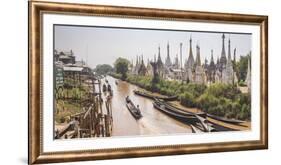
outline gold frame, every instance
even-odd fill
[[[151,156],[170,155],[182,154],[215,152],[245,150],[264,149],[268,149],[268,17],[259,15],[248,15],[190,11],[169,10],[163,9],[141,8],[125,7],[107,6],[83,4],[60,3],[50,2],[30,1],[29,4],[29,97],[29,164],[63,162],[92,160]],[[251,141],[228,142],[201,144],[192,144],[172,145],[143,147],[123,148],[105,149],[78,151],[64,152],[44,153],[42,147],[42,125],[41,121],[42,99],[42,47],[42,33],[41,29],[43,13],[51,13],[75,15],[99,15],[117,17],[141,19],[184,20],[211,22],[242,24],[252,24],[260,26],[260,34],[261,38],[260,45],[261,69],[260,67],[261,80],[260,93],[261,91],[260,102],[260,140]]]

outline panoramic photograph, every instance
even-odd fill
[[[53,107],[54,121],[53,125],[54,131],[54,139],[64,139],[87,138],[151,136],[187,134],[198,134],[237,131],[251,131],[251,62],[252,34],[248,33],[198,31],[129,28],[68,25],[54,25],[54,45],[53,56],[54,94]]]

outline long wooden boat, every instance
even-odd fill
[[[233,124],[240,124],[245,122],[245,121],[233,119],[228,119],[224,117],[220,117],[215,115],[209,114],[207,114],[207,116],[216,120],[217,120],[228,123]]]
[[[166,108],[177,113],[189,115],[191,114],[193,115],[197,115],[201,117],[206,118],[207,116],[207,114],[203,112],[196,113],[188,112],[184,110],[174,106],[170,104],[165,102],[161,102],[160,100],[155,100],[159,102],[160,102],[166,106]]]
[[[156,99],[154,98],[159,99],[166,101],[172,101],[177,100],[177,96],[156,96],[156,95],[141,91],[137,90],[132,91],[137,95],[138,95],[151,99]]]
[[[206,132],[216,132],[217,131],[215,127],[214,129],[212,122],[211,124],[207,119],[197,115],[196,116],[198,119],[200,123],[200,127],[201,126],[203,131]]]
[[[139,108],[137,108],[129,98],[126,98],[126,106],[127,108],[135,119],[139,119],[142,117],[141,110],[140,112]]]
[[[198,122],[198,120],[196,116],[192,114],[183,114],[177,113],[166,108],[165,105],[158,102],[154,102],[153,104],[154,108],[155,108],[168,115],[173,118],[186,123],[191,123]]]

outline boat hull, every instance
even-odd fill
[[[130,101],[126,100],[126,106],[129,111],[134,118],[136,119],[140,119],[142,116],[142,115],[139,109],[136,108],[134,104]]]
[[[155,102],[153,104],[154,108],[155,108],[166,114],[171,117],[182,122],[187,123],[193,123],[198,122],[198,120],[195,115],[186,115],[178,114],[165,108],[165,107],[160,105]]]

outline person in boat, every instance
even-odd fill
[[[126,102],[129,103],[130,101],[130,100],[129,96],[126,96]]]
[[[140,114],[140,109],[138,104],[137,107],[137,114]]]

